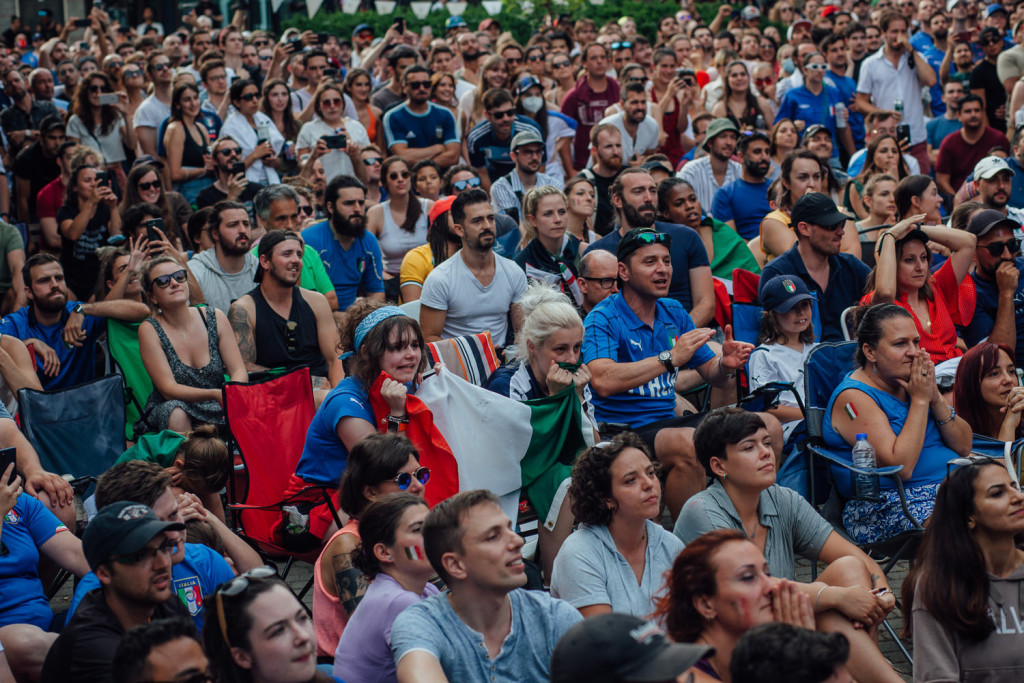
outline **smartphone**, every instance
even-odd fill
[[[118,95],[114,93],[100,93],[99,96],[99,103],[101,106],[106,105],[116,105],[119,100]]]
[[[110,183],[111,178],[109,172],[105,171],[99,171],[96,173],[95,180],[97,185],[106,185]]]
[[[961,31],[963,32],[958,32],[953,35],[953,42],[971,42],[971,35],[970,31]]]
[[[164,223],[162,218],[155,218],[145,221],[143,224],[146,229],[147,238],[151,243],[162,239],[160,235],[157,231],[157,229],[164,230]]]
[[[14,478],[14,477],[19,475],[16,469],[16,455],[17,449],[13,447],[0,450],[0,477],[11,464],[15,464],[15,470],[12,470],[10,478],[2,482],[4,486],[9,485]]]
[[[91,20],[87,18],[83,19],[75,19],[72,25],[76,28],[88,28],[91,24]]]
[[[399,16],[394,22],[398,33],[401,35],[404,34],[406,28],[405,19]]]
[[[347,146],[347,138],[346,134],[338,134],[336,135],[328,135],[323,137],[328,149],[333,150],[344,150]]]
[[[293,53],[297,52],[301,52],[303,48],[303,43],[301,39],[293,39],[284,44],[291,46]]]
[[[696,82],[696,74],[693,69],[685,68],[678,68],[675,74],[676,79],[683,80],[687,86],[693,86]]]
[[[340,75],[340,70],[336,68],[326,68],[323,72],[323,76],[332,79],[338,79]]]
[[[897,125],[897,140],[901,145],[905,140],[908,145],[910,142],[910,128],[909,124],[904,123]]]
[[[326,33],[317,33],[317,37],[319,44],[323,45],[327,43],[330,36],[330,34]]]
[[[269,140],[270,136],[270,129],[268,124],[263,123],[258,125],[257,130],[257,145],[261,145],[265,143]]]
[[[244,176],[246,172],[246,168],[244,162],[236,162],[232,165],[231,172],[232,176],[240,175]]]
[[[425,40],[433,36],[432,29],[431,25],[424,25],[421,31],[422,37]]]

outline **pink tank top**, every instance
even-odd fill
[[[333,656],[342,633],[347,623],[348,618],[337,597],[330,594],[325,590],[322,582],[320,570],[323,553],[317,559],[314,565],[313,607],[315,632],[318,640],[318,656]],[[332,536],[325,547],[329,547],[335,540],[344,534],[353,534],[358,540],[358,520],[352,519]]]

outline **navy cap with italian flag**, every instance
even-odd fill
[[[779,313],[787,313],[802,301],[814,299],[807,286],[800,278],[792,275],[777,275],[766,282],[760,293],[761,305],[764,310],[773,311]]]

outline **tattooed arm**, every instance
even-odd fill
[[[359,569],[353,566],[351,559],[351,552],[342,552],[332,556],[331,563],[334,574],[334,582],[339,602],[346,614],[349,618],[365,594],[369,584],[366,578]]]
[[[255,362],[257,356],[254,337],[254,327],[255,315],[253,299],[248,294],[231,303],[228,313],[228,319],[233,331],[247,371],[253,373],[269,369]]]

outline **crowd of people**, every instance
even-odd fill
[[[600,25],[586,16],[551,16],[527,36],[507,33],[493,16],[473,28],[458,15],[445,20],[443,36],[397,19],[382,36],[365,23],[348,36],[249,25],[242,10],[225,19],[209,0],[183,16],[159,20],[149,6],[136,27],[113,21],[100,4],[60,25],[47,9],[36,26],[15,17],[0,37],[0,681],[900,681],[1011,680],[1024,672],[1024,498],[1012,463],[971,454],[976,438],[1012,442],[1024,437],[1024,393],[1015,357],[1024,353],[1024,1],[792,0],[722,6],[705,24],[691,4],[671,5],[648,35],[628,16]],[[241,534],[222,494],[240,454],[230,451],[224,405],[226,382],[249,383],[308,368],[315,412],[290,479],[277,483],[285,500],[273,543],[313,563],[310,610]],[[110,358],[134,399],[127,405],[124,453],[81,500],[63,472],[52,472],[19,428],[20,389],[62,393],[88,383]],[[431,413],[430,376],[460,370],[484,405],[568,406],[561,432],[576,448],[523,477],[521,501],[439,468],[442,451],[466,462],[488,458],[491,419]],[[778,477],[790,458],[801,458],[808,430],[803,364],[821,342],[857,341],[854,367],[824,389],[821,445],[852,465],[865,439],[888,477],[865,495],[862,476],[833,464],[831,479],[843,516],[840,531]],[[900,589],[862,548],[898,537],[923,536],[909,574]],[[914,670],[897,671],[878,646],[879,627],[901,599]],[[463,368],[431,371],[439,341],[497,360],[482,377]],[[762,313],[753,330],[730,316],[730,296],[751,288]],[[747,391],[787,386],[761,413],[734,407]],[[74,595],[68,609],[53,612],[52,591],[59,573],[74,575]],[[473,445],[445,442],[435,424],[466,421]],[[797,578],[797,557],[823,565],[813,582]]]

